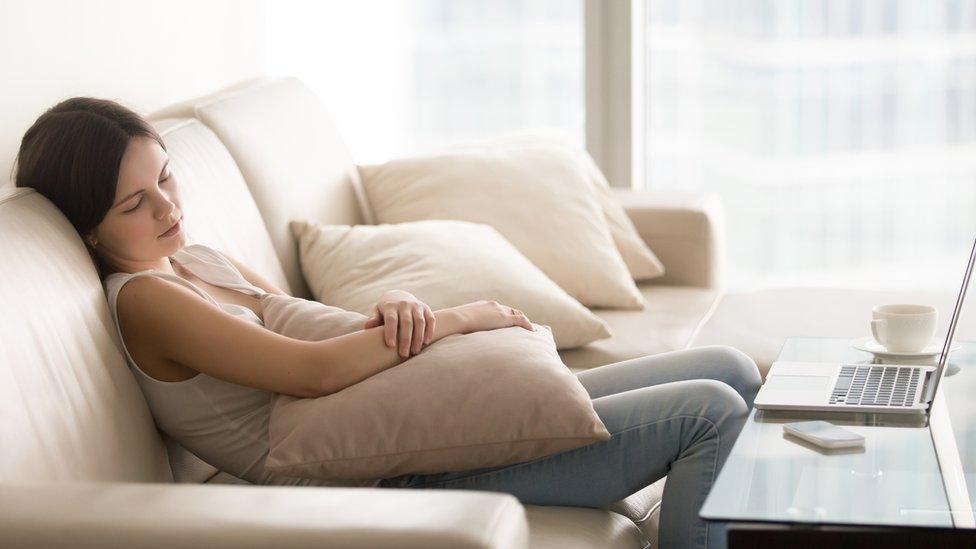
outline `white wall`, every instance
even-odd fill
[[[267,6],[267,58],[269,75],[296,75],[322,99],[357,163],[381,162],[404,151],[408,137],[406,119],[417,106],[407,87],[415,43],[414,28],[407,19],[414,5],[404,0],[315,0],[273,0]]]
[[[62,99],[74,96],[108,97],[144,114],[169,104],[263,74],[266,66],[265,0],[173,0],[151,2],[146,0],[0,0],[0,187],[8,185],[13,163],[24,132],[42,112]]]

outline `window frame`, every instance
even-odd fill
[[[644,188],[645,172],[645,93],[646,71],[644,45],[646,0],[584,0],[584,72],[585,140],[587,150],[602,170],[612,186],[638,190]]]

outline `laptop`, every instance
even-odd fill
[[[920,413],[927,412],[944,374],[957,323],[976,259],[976,241],[974,243],[937,367],[929,365],[895,365],[852,363],[777,361],[771,367],[754,403],[754,408],[762,410],[787,410],[876,413]]]

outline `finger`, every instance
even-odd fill
[[[435,317],[433,313],[429,307],[425,305],[424,311],[425,319],[425,323],[424,344],[429,344],[432,339],[434,332]]]
[[[391,348],[396,348],[397,326],[397,314],[395,310],[391,310],[384,313],[384,337],[386,345]]]
[[[414,354],[418,353],[423,343],[425,324],[425,320],[422,308],[416,306],[413,311],[413,330],[411,344],[411,353]]]
[[[399,354],[405,358],[409,356],[410,344],[412,336],[412,331],[413,319],[408,307],[404,306],[398,311],[399,325]]]
[[[524,327],[532,331],[536,331],[534,327],[524,314],[522,311],[515,309],[516,313],[517,325]]]
[[[374,316],[369,318],[365,323],[364,325],[364,329],[366,329],[374,327],[379,325],[379,317],[375,315]]]

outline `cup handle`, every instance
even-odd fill
[[[884,331],[881,327],[885,324],[885,319],[872,319],[871,324],[871,328],[873,336],[875,341],[883,345],[884,343],[880,332]]]

